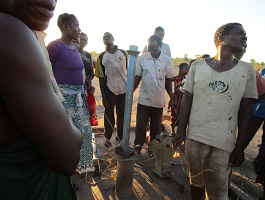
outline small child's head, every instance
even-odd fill
[[[182,75],[187,75],[188,73],[189,67],[188,63],[181,63],[179,66],[179,74]]]

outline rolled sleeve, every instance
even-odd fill
[[[50,62],[54,65],[58,56],[58,50],[57,41],[52,41],[52,42],[48,44],[47,49],[49,56]]]
[[[183,90],[188,92],[192,94],[194,93],[194,75],[195,75],[194,71],[194,67],[191,67],[186,78],[186,79]]]
[[[172,61],[173,60],[170,60],[169,65],[167,68],[167,73],[166,78],[170,78],[174,77],[174,65]]]
[[[142,57],[141,56],[137,59],[135,71],[135,75],[140,76],[142,76],[142,67],[141,63],[142,61]]]
[[[95,76],[99,78],[102,77],[104,77],[104,74],[102,68],[101,62],[99,58],[97,58],[97,61],[95,69]]]

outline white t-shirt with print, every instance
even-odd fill
[[[149,52],[138,57],[136,65],[135,75],[143,77],[141,83],[138,101],[139,104],[152,107],[159,108],[163,108],[165,105],[165,79],[174,77],[174,67],[171,58],[165,54],[161,53],[158,59],[153,60],[153,59]]]
[[[110,90],[116,95],[118,95],[126,93],[127,74],[126,63],[126,56],[119,50],[115,51],[117,52],[113,53],[106,52],[102,58],[102,62],[105,67],[105,73],[107,77],[107,85]]]
[[[203,60],[197,60],[192,65],[189,71],[184,88],[185,91],[193,94],[193,99],[188,127],[188,138],[192,139],[205,144],[230,152],[234,149],[236,141],[236,135],[238,120],[238,114],[240,103],[242,98],[257,98],[256,77],[254,67],[248,63],[242,61],[238,61],[238,64],[230,70],[223,72],[218,72],[213,69]]]

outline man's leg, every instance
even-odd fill
[[[126,94],[122,94],[117,96],[116,106],[117,118],[117,131],[119,139],[122,140],[123,134],[124,118],[125,101],[125,98]]]
[[[107,94],[108,104],[109,102],[109,107],[105,108],[104,120],[105,136],[109,141],[111,139],[114,128],[115,123],[114,110],[116,95],[112,94]]]
[[[150,110],[150,120],[151,118],[150,127],[150,137],[151,135],[150,141],[151,141],[156,138],[156,135],[159,135],[161,133],[161,129],[162,117],[163,108],[157,108],[151,107]]]
[[[137,145],[143,146],[144,142],[145,144],[146,134],[146,128],[147,122],[149,115],[149,111],[150,107],[139,104],[137,106],[136,126],[135,133],[135,137],[134,144]]]
[[[230,152],[217,148],[208,145],[204,145],[206,149],[204,158],[205,160],[205,168],[208,169],[214,170],[214,172],[210,171],[208,171],[204,173],[205,177],[205,181],[206,195],[209,199],[213,199],[228,200],[228,195],[229,181],[231,170],[231,168],[228,168],[230,155]],[[217,172],[221,172],[222,173],[217,173]]]
[[[204,183],[205,183],[203,174],[199,174],[205,169],[202,166],[204,165],[203,162],[204,161],[203,156],[202,150],[201,143],[195,141],[188,138],[186,138],[185,143],[185,157],[187,161],[188,171],[189,169],[190,188],[192,200],[201,200],[204,196],[205,192]]]

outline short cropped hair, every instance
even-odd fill
[[[228,23],[221,26],[216,30],[214,38],[214,42],[216,46],[217,47],[220,43],[220,39],[219,41],[220,36],[229,35],[230,31],[233,27],[237,25],[242,26],[240,23],[234,22],[232,23]]]
[[[161,31],[165,31],[164,30],[161,26],[159,26],[155,28],[154,33],[155,34],[156,34]]]
[[[149,37],[148,42],[151,41],[157,41],[158,45],[161,47],[162,46],[162,42],[159,36],[155,35],[153,35]]]
[[[181,70],[185,67],[188,66],[188,63],[181,63],[179,66],[179,70]]]

